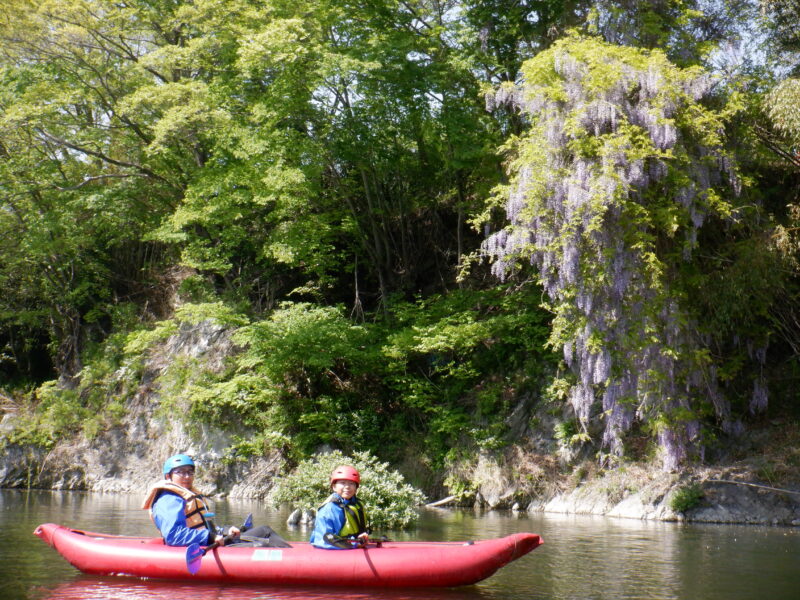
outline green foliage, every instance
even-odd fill
[[[460,500],[465,500],[474,497],[480,482],[475,482],[474,472],[476,464],[476,456],[466,448],[460,446],[451,448],[447,453],[444,460],[444,468],[447,473],[443,483],[449,494],[454,496]]]
[[[28,402],[16,416],[14,420],[14,428],[7,437],[9,442],[19,444],[31,444],[49,449],[59,440],[82,430],[85,425],[90,433],[96,431],[97,424],[95,408],[83,404],[76,390],[65,390],[58,387],[55,382],[47,382],[30,395]]]
[[[524,62],[524,78],[562,102],[570,98],[554,68],[553,52],[573,43],[575,56],[587,66],[587,99],[598,100],[627,68],[652,70],[665,80],[653,108],[684,106],[664,123],[675,125],[690,142],[671,153],[654,149],[640,130],[625,125],[617,136],[580,134],[581,111],[568,115],[567,130],[577,135],[566,151],[608,166],[622,160],[665,160],[671,167],[663,186],[645,191],[640,203],[617,197],[629,227],[617,238],[642,255],[643,276],[661,301],[671,294],[691,309],[698,335],[713,339],[708,347],[663,349],[704,368],[715,367],[728,387],[742,389],[753,365],[741,336],[759,343],[779,336],[793,345],[796,291],[786,272],[797,273],[797,219],[786,208],[797,136],[795,80],[789,79],[765,96],[753,95],[777,127],[781,164],[753,167],[751,195],[738,204],[718,189],[703,191],[700,208],[718,220],[697,240],[704,253],[685,260],[692,214],[670,200],[686,184],[699,146],[722,148],[736,140],[745,155],[767,155],[757,136],[740,136],[726,129],[744,97],[731,82],[718,85],[708,103],[698,102],[683,88],[699,71],[674,67],[705,62],[711,39],[730,33],[733,3],[712,3],[703,17],[694,1],[646,3],[623,0],[595,2],[472,0],[446,3],[333,0],[288,1],[6,0],[0,30],[4,45],[0,64],[0,373],[4,383],[35,388],[55,374],[79,386],[70,392],[43,385],[20,414],[18,436],[46,445],[72,432],[96,435],[118,421],[141,379],[143,366],[176,334],[187,335],[211,322],[239,343],[212,368],[184,355],[168,363],[158,383],[165,393],[164,408],[193,422],[223,423],[249,433],[234,442],[227,458],[237,460],[276,448],[300,459],[325,444],[401,457],[412,437],[434,479],[455,443],[494,451],[508,443],[506,418],[521,398],[548,396],[555,410],[570,400],[565,379],[548,386],[556,359],[543,345],[548,336],[554,348],[574,337],[586,321],[574,312],[577,289],[543,309],[540,289],[529,282],[491,288],[480,265],[456,283],[468,256],[479,254],[479,240],[464,221],[506,201],[489,193],[503,179],[501,145],[535,168],[534,191],[547,198],[540,179],[565,175],[544,163],[544,136],[535,118],[505,106],[488,114],[480,90],[502,81],[509,94]],[[583,272],[590,287],[609,283],[609,254],[596,251]],[[627,336],[615,346],[620,362],[639,356],[640,342],[659,338],[658,328],[645,327],[642,336]],[[590,247],[611,214],[595,204],[584,238]],[[557,40],[571,27],[584,25],[613,42]],[[758,188],[768,188],[773,207],[757,210]],[[795,14],[785,2],[764,4],[789,19]],[[608,341],[593,331],[586,343],[594,351]],[[710,403],[703,400],[695,412],[708,416]],[[769,238],[786,261],[775,260]],[[746,412],[744,393],[734,409]]]
[[[548,331],[546,314],[528,311],[525,299],[536,297],[536,289],[523,287],[514,291],[460,292],[411,304],[396,304],[391,321],[358,325],[343,316],[341,308],[316,306],[308,303],[284,303],[266,319],[233,329],[232,339],[243,349],[231,356],[230,369],[204,375],[173,363],[170,376],[162,376],[161,385],[170,382],[171,395],[191,405],[191,419],[246,427],[254,437],[231,448],[231,461],[270,449],[282,449],[301,459],[323,443],[346,449],[366,448],[389,457],[402,455],[411,439],[420,439],[427,460],[440,465],[452,445],[466,439],[484,449],[497,449],[508,443],[504,419],[514,394],[533,389],[538,378],[546,378],[552,357],[541,348]],[[514,380],[486,380],[485,371],[513,373]],[[519,347],[529,348],[524,357],[517,351]]]
[[[677,513],[683,513],[699,505],[704,496],[702,488],[699,484],[694,483],[680,487],[671,494],[669,501],[669,505],[672,510]]]
[[[296,446],[306,452],[322,443],[335,442],[343,430],[352,432],[352,444],[367,443],[371,448],[377,445],[380,432],[373,420],[374,410],[369,398],[364,396],[369,390],[354,389],[351,379],[362,376],[370,370],[369,355],[364,349],[368,339],[365,328],[346,319],[339,308],[287,302],[283,304],[266,319],[238,329],[232,338],[246,350],[235,358],[235,366],[238,372],[233,378],[195,396],[201,407],[239,407],[238,414],[251,415],[246,419],[249,424],[292,435]]]
[[[600,34],[604,40],[615,45],[664,50],[672,61],[683,66],[710,61],[713,53],[720,43],[736,35],[737,19],[742,20],[753,16],[747,3],[732,1],[717,3],[709,3],[696,0],[665,0],[657,2],[640,2],[636,0],[600,0],[591,3],[587,15],[587,30],[594,34]],[[710,28],[705,25],[712,20],[716,27]]]
[[[576,419],[565,421],[557,422],[554,426],[553,434],[557,442],[564,448],[571,448],[585,442],[590,442],[591,440],[586,432],[582,431]]]
[[[364,328],[353,324],[343,316],[341,308],[316,306],[306,303],[293,303],[285,302],[269,318],[239,330],[234,338],[237,342],[247,346],[250,351],[238,362],[241,367],[255,368],[277,381],[287,376],[299,379],[324,375],[342,363],[358,363],[361,354],[359,350],[364,341]]]
[[[149,329],[143,328],[125,333],[116,333],[87,350],[85,367],[79,373],[77,388],[66,389],[51,382],[44,383],[31,394],[27,407],[16,421],[14,440],[49,447],[59,438],[79,432],[89,439],[121,422],[127,411],[126,402],[138,389],[145,360],[161,349],[164,341],[197,325],[212,323],[218,326],[231,327],[246,323],[246,319],[220,303],[208,304],[186,304],[177,311],[175,318],[157,323]],[[204,402],[207,396],[217,391],[207,380],[213,377],[208,367],[197,369],[198,361],[189,357],[177,355],[171,360],[156,382],[165,396],[161,409],[177,415],[182,402],[190,406],[193,402],[206,406],[205,410],[197,410],[193,413],[211,420],[220,417],[223,411],[214,411],[214,406],[225,406],[226,396]],[[261,424],[262,420],[248,418],[255,408],[248,403],[239,402],[226,416],[250,424]]]
[[[483,448],[496,448],[506,443],[504,418],[511,409],[510,398],[538,385],[553,365],[553,356],[544,349],[549,316],[543,311],[530,309],[540,293],[532,284],[515,290],[455,291],[447,295],[432,297],[413,304],[395,306],[395,320],[381,349],[385,367],[385,381],[402,402],[416,413],[423,415],[428,424],[426,438],[436,465],[441,465],[449,448],[467,438]],[[486,373],[498,374],[496,382],[486,377]],[[509,375],[508,380],[500,377],[501,372]],[[514,378],[518,372],[524,374],[518,379]]]
[[[485,448],[504,444],[503,414],[508,409],[504,385],[484,382],[483,371],[502,369],[511,372],[530,366],[529,378],[546,372],[545,363],[535,360],[547,331],[545,315],[529,312],[517,302],[529,292],[488,291],[484,293],[466,292],[430,298],[417,304],[395,304],[391,322],[357,325],[344,317],[341,309],[301,303],[285,303],[268,318],[237,330],[233,337],[246,350],[235,359],[237,374],[193,391],[194,405],[208,417],[233,413],[244,417],[248,425],[289,435],[301,455],[324,443],[396,453],[405,448],[407,435],[431,436],[430,451],[440,460],[453,440],[467,433]],[[531,347],[533,355],[517,363],[516,346]],[[414,414],[425,415],[422,422]],[[344,440],[341,431],[349,431]]]
[[[89,43],[89,38],[108,40],[119,23],[110,14],[100,24],[85,5],[75,2],[51,2],[35,7],[22,0],[11,3],[1,27],[7,50],[0,66],[0,139],[0,178],[6,191],[0,223],[0,276],[5,292],[0,309],[2,327],[15,327],[37,315],[37,329],[50,337],[53,360],[58,373],[73,377],[80,368],[81,341],[93,341],[94,331],[114,312],[111,306],[122,296],[126,302],[134,291],[129,286],[145,288],[150,282],[150,267],[159,259],[156,249],[140,242],[140,236],[163,216],[161,181],[150,187],[143,185],[154,173],[130,143],[133,128],[120,122],[109,107],[141,79],[122,60],[104,55],[107,45]]]
[[[279,450],[289,447],[291,440],[286,436],[277,431],[256,431],[252,432],[247,432],[245,437],[238,435],[234,435],[230,446],[226,448],[223,458],[223,463],[230,464],[245,461]]]
[[[800,111],[798,111],[798,101],[800,101],[800,78],[788,78],[783,81],[767,94],[764,99],[768,113],[777,129],[789,137],[790,141],[796,144],[800,139]]]
[[[391,469],[388,464],[381,462],[368,452],[356,452],[349,456],[336,452],[316,455],[300,463],[292,474],[278,480],[271,497],[275,503],[288,503],[293,507],[316,510],[331,494],[329,482],[330,473],[339,465],[348,464],[356,468],[360,473],[361,481],[357,494],[367,508],[370,524],[376,529],[388,528],[399,529],[412,525],[418,517],[417,507],[425,501],[423,493],[407,484],[401,474]]]

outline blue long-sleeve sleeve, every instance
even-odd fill
[[[210,541],[210,532],[206,529],[192,529],[187,527],[184,509],[185,505],[183,498],[169,492],[161,494],[152,506],[152,511],[154,522],[161,533],[167,545],[174,546],[188,546],[194,543],[206,546]]]
[[[327,502],[318,511],[315,519],[314,528],[311,535],[310,542],[317,547],[327,549],[343,549],[330,544],[324,539],[325,534],[330,533],[337,535],[343,529],[345,522],[345,517],[344,510],[332,502]]]

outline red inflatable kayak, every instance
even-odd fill
[[[537,534],[519,533],[500,538],[470,542],[383,542],[380,547],[370,545],[366,548],[347,550],[322,550],[303,542],[292,542],[292,548],[221,547],[213,550],[203,557],[198,573],[192,576],[187,567],[187,548],[166,546],[161,538],[150,538],[107,535],[76,530],[53,524],[42,524],[33,533],[54,548],[76,568],[86,573],[98,575],[126,575],[146,578],[228,582],[311,585],[401,587],[449,587],[473,584],[490,576],[503,566],[535,549],[543,542]]]

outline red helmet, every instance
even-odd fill
[[[335,468],[331,474],[330,479],[331,486],[337,480],[348,480],[353,481],[360,485],[360,476],[358,471],[350,465],[343,465]]]

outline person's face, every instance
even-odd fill
[[[189,488],[192,486],[195,471],[194,467],[187,466],[172,469],[169,475],[170,480],[184,487]]]
[[[333,491],[346,500],[352,498],[356,493],[358,486],[356,482],[349,480],[335,480],[333,486]]]

